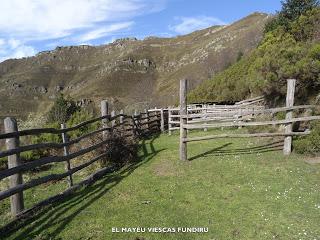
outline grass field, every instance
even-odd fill
[[[136,239],[251,239],[320,239],[320,164],[311,165],[305,162],[306,157],[293,154],[289,158],[282,155],[282,141],[277,139],[226,139],[198,142],[188,144],[189,162],[178,162],[178,135],[169,136],[162,135],[154,139],[143,142],[140,163],[126,168],[119,172],[107,176],[90,187],[82,190],[63,202],[55,205],[38,214],[28,225],[23,226],[1,238],[12,239]],[[123,227],[208,227],[208,233],[149,233],[147,229],[145,233],[112,233],[113,226],[119,229]],[[44,186],[27,194],[27,206],[31,205],[39,198],[44,198],[53,194],[46,188],[50,188],[56,193],[66,182],[58,182],[48,186]],[[9,204],[1,204],[0,210],[3,215]],[[200,132],[189,135],[203,135],[208,133]],[[0,221],[7,221],[2,216]]]

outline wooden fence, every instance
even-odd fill
[[[242,121],[246,119],[250,119],[258,112],[264,109],[264,105],[260,105],[265,101],[263,96],[258,97],[254,98],[235,103],[235,105],[226,105],[204,104],[191,104],[187,105],[187,112],[188,116],[187,120],[187,124],[208,122],[215,121]],[[174,130],[180,130],[180,108],[170,107],[168,109],[168,132],[170,136]],[[203,131],[207,131],[207,127],[203,127]]]
[[[255,99],[245,100],[231,106],[216,106],[212,108],[199,109],[190,111],[186,104],[187,100],[187,80],[180,80],[180,104],[179,115],[175,115],[174,118],[179,118],[179,122],[175,121],[169,120],[169,132],[173,129],[171,124],[175,124],[179,125],[180,133],[180,160],[187,160],[187,142],[198,141],[221,138],[239,138],[262,137],[284,137],[284,144],[283,151],[284,155],[288,155],[291,153],[293,136],[302,136],[310,134],[310,131],[298,132],[293,132],[292,127],[294,122],[307,122],[316,120],[320,120],[320,116],[307,116],[293,117],[293,111],[297,110],[312,109],[318,107],[313,105],[308,105],[294,106],[294,96],[296,80],[290,78],[287,82],[287,89],[286,106],[282,107],[266,109],[262,106],[254,105],[261,100],[261,96]],[[197,129],[220,128],[235,127],[266,126],[269,125],[285,125],[285,132],[266,133],[226,134],[197,137],[188,137],[188,130]],[[280,120],[260,121],[254,121],[259,117],[266,114],[274,116],[274,113],[285,112],[285,119]],[[169,109],[169,118],[173,118],[171,111]]]
[[[137,111],[133,116],[125,115],[122,110],[117,116],[114,110],[109,114],[107,101],[101,101],[101,116],[81,123],[75,126],[68,127],[64,124],[61,125],[61,129],[49,128],[44,128],[23,130],[19,131],[16,120],[8,117],[4,121],[5,133],[0,134],[0,140],[6,140],[6,150],[0,152],[0,158],[8,157],[8,168],[4,170],[0,171],[0,180],[9,177],[9,189],[0,192],[0,201],[10,197],[11,208],[11,212],[13,216],[21,215],[29,212],[70,194],[81,187],[89,184],[98,177],[115,170],[113,166],[100,169],[96,172],[76,185],[74,185],[73,176],[76,172],[80,171],[101,159],[105,158],[108,153],[103,153],[75,167],[72,167],[71,161],[78,157],[91,152],[106,145],[111,139],[107,136],[116,131],[126,138],[133,137],[142,138],[156,132],[165,131],[165,117],[166,111],[162,109],[145,110],[145,112],[137,114]],[[62,193],[45,200],[37,204],[30,209],[24,210],[24,203],[23,192],[28,189],[53,181],[61,180],[66,178],[68,183],[67,190]],[[64,162],[66,171],[59,174],[53,174],[36,178],[24,183],[23,180],[23,174],[38,167],[58,162]],[[21,162],[20,153],[38,149],[59,149],[63,150],[63,154],[52,155],[31,161],[27,162]],[[56,134],[61,136],[62,142],[49,142],[20,146],[21,137],[38,135],[41,134]],[[70,132],[74,131],[94,123],[100,123],[100,126],[96,129],[73,139],[69,139]],[[71,153],[69,149],[84,140],[96,136],[101,136],[98,141],[90,144],[91,145]]]

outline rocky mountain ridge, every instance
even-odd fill
[[[251,51],[261,39],[264,26],[270,16],[260,13],[255,13],[233,24],[222,26],[215,26],[186,35],[169,38],[149,37],[143,40],[132,38],[119,39],[107,45],[93,46],[88,45],[59,47],[51,51],[40,52],[34,57],[8,60],[0,63],[0,116],[15,115],[24,116],[30,112],[45,112],[60,92],[69,95],[80,101],[85,98],[97,103],[102,99],[107,99],[114,104],[114,108],[140,108],[170,105],[176,102],[178,91],[178,83],[181,78],[190,78],[190,88],[193,88],[206,79],[222,70],[227,66],[236,61],[240,53],[245,54]]]

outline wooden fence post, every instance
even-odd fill
[[[122,108],[119,113],[120,114],[119,121],[120,126],[120,130],[119,134],[122,136],[124,133],[126,129],[126,127],[124,125],[124,112]]]
[[[160,128],[161,126],[161,131],[163,134],[165,130],[164,123],[164,119],[165,121],[164,116],[164,112],[163,108],[160,109],[161,119],[161,123]]]
[[[114,118],[111,122],[111,123],[112,131],[113,129],[116,124],[116,120]],[[114,109],[112,112],[111,110],[111,117],[115,117],[116,113]]]
[[[24,205],[23,192],[20,192],[10,197],[11,211],[11,215],[15,216],[24,210]],[[18,132],[17,122],[14,118],[10,118],[9,117],[5,118],[4,123],[5,133]],[[13,154],[15,155],[8,156],[8,168],[12,168],[21,165],[20,155],[18,154]],[[23,183],[22,173],[18,173],[11,176],[10,177],[10,188],[16,187],[18,185]],[[7,150],[9,150],[19,148],[19,137],[15,137],[17,138],[10,138],[6,139],[6,146]]]
[[[124,115],[124,112],[122,108],[120,111],[120,115],[121,115],[119,119],[120,124],[123,124],[124,120],[123,113]]]
[[[238,124],[242,123],[242,119],[241,121],[242,115],[242,109],[240,104],[238,111],[238,118],[237,116],[238,120],[237,122],[240,123]],[[238,129],[242,129],[242,126],[238,126]]]
[[[286,103],[286,107],[292,107],[294,104],[294,97],[296,80],[294,79],[288,79],[287,82],[287,90]],[[284,140],[284,146],[283,151],[284,155],[290,155],[292,150],[292,136],[286,136]],[[285,133],[291,133],[293,124],[292,123],[288,123],[285,127]],[[286,114],[286,120],[291,120],[293,115],[293,111],[292,110],[288,110]]]
[[[69,142],[69,138],[67,134],[68,133],[62,133],[62,139],[63,143],[65,143]],[[73,186],[73,180],[72,175],[69,175],[68,179],[67,180],[69,188],[72,186]],[[67,160],[65,166],[65,168],[68,172],[71,169],[70,160]],[[64,146],[64,156],[68,156],[69,154],[69,148],[68,146]],[[64,123],[62,124],[61,125],[61,129],[65,129],[66,128],[66,124]]]
[[[104,101],[101,101],[101,116],[105,116],[108,115],[108,102],[106,100],[102,100]],[[108,126],[107,122],[109,121],[106,119],[102,119],[102,127],[105,128]],[[103,131],[102,136],[103,134],[103,139],[106,139],[107,137],[108,131]]]
[[[134,135],[137,135],[138,131],[137,128],[138,130],[138,125],[137,127],[138,123],[137,116],[137,111],[135,108],[133,116],[133,127]]]
[[[146,124],[145,129],[146,127],[147,133],[149,130],[149,113],[147,109],[145,109],[144,112],[145,112]]]
[[[169,106],[168,108],[168,134],[171,135],[172,135],[172,130],[171,129],[172,127],[171,120],[172,122],[171,117],[171,110]]]
[[[186,119],[187,111],[187,80],[185,79],[181,80],[180,81],[180,160],[185,161],[187,160],[187,142],[184,141],[185,138],[187,138],[187,131],[184,127],[185,124],[187,124],[187,117]]]
[[[204,118],[208,118],[206,117],[207,111],[207,106],[205,103],[202,107],[202,108],[206,108],[202,110],[202,114],[204,115]],[[202,130],[207,131],[208,131],[208,130],[206,127]],[[204,123],[207,124],[207,122]]]

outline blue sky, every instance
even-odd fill
[[[118,38],[129,37],[136,37],[140,39],[150,36],[170,37],[187,33],[214,25],[228,24],[238,20],[254,12],[274,13],[281,8],[280,0],[162,0],[2,0],[0,10],[0,62],[9,58],[19,58],[33,55],[40,51],[53,49],[58,46],[88,44],[97,45],[109,43]]]

